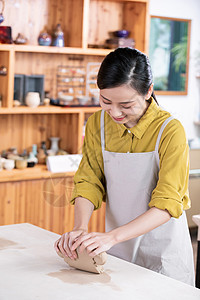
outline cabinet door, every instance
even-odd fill
[[[19,223],[29,223],[60,234],[72,230],[74,223],[74,206],[70,204],[70,201],[73,188],[73,177],[63,177],[61,178],[54,178],[35,180],[31,180],[8,183],[0,183],[0,226]],[[89,225],[89,231],[95,231],[104,232],[105,228],[105,204],[103,204],[101,208],[93,213]]]

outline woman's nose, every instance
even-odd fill
[[[119,107],[115,106],[111,106],[110,108],[110,112],[113,117],[117,118],[121,116],[122,114],[121,109]]]

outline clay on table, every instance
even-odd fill
[[[76,250],[78,258],[75,260],[70,259],[69,257],[65,256],[60,252],[57,254],[61,257],[65,259],[63,260],[70,266],[81,270],[99,274],[104,272],[104,270],[103,265],[106,263],[107,257],[106,251],[99,254],[94,257],[90,257],[85,248],[82,253],[79,252],[79,248]]]

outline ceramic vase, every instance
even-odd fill
[[[52,46],[63,47],[64,47],[64,34],[61,28],[61,25],[59,24],[57,24],[56,28],[54,33]]]
[[[56,154],[58,152],[59,148],[58,141],[59,143],[60,138],[58,137],[51,137],[50,139],[51,143],[51,147],[50,150],[54,152]]]

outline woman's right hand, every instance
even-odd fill
[[[61,255],[69,257],[71,259],[75,259],[77,258],[77,254],[75,250],[73,251],[72,252],[71,248],[73,244],[77,239],[80,235],[83,235],[87,233],[87,231],[82,229],[78,230],[73,230],[70,232],[65,233],[55,242],[54,247],[58,255],[62,254]]]

